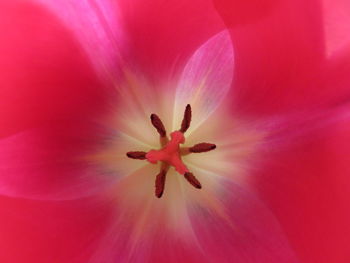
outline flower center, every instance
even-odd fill
[[[155,185],[155,195],[159,198],[161,197],[164,191],[166,175],[171,165],[180,174],[184,176],[187,181],[196,188],[201,189],[202,187],[200,183],[195,176],[191,173],[182,160],[182,156],[192,153],[200,153],[210,151],[216,148],[216,144],[204,143],[200,143],[190,147],[180,147],[180,144],[185,144],[185,139],[184,134],[190,126],[192,115],[191,107],[188,103],[185,110],[183,119],[180,130],[174,131],[170,134],[170,141],[168,138],[163,124],[160,118],[156,114],[152,114],[150,118],[153,126],[155,127],[160,136],[161,149],[157,150],[153,149],[147,152],[136,151],[126,153],[129,158],[141,160],[146,160],[153,164],[161,163],[160,173],[157,175]]]

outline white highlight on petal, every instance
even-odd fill
[[[197,128],[215,111],[225,98],[231,86],[233,77],[234,61],[234,54],[230,36],[227,31],[223,31],[210,39],[197,50],[190,59],[185,67],[176,91],[175,100],[173,120],[173,130],[176,130],[180,126],[184,110],[187,104],[191,104],[192,108],[195,109],[195,116],[192,121],[189,133]]]
[[[119,9],[116,2],[108,0],[104,1],[88,0],[69,1],[63,0],[32,0],[41,4],[52,11],[75,35],[91,59],[92,64],[96,67],[97,72],[110,78],[110,74],[116,74],[119,69],[121,46],[123,46],[124,39],[119,16]]]

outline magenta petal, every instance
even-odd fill
[[[107,78],[119,73],[121,60],[121,54],[124,38],[121,26],[121,22],[119,16],[119,9],[116,1],[106,0],[101,1],[91,0],[67,1],[43,0],[34,0],[50,10],[73,32],[89,56],[96,69],[102,76]]]
[[[174,73],[178,73],[179,68],[181,68],[186,60],[195,50],[202,43],[218,32],[224,29],[224,25],[213,6],[211,1],[207,0],[170,0],[166,1],[162,0],[152,0],[151,2],[142,0],[119,0],[125,29],[128,33],[129,43],[132,49],[134,60],[137,60],[142,68],[153,80],[157,81]]]
[[[280,0],[266,0],[262,1],[258,0],[245,0],[247,1],[233,0],[230,1],[226,0],[214,0],[213,2],[215,6],[220,12],[221,15],[225,18],[226,22],[229,20],[229,25],[231,26],[236,25],[240,25],[254,22],[265,17],[271,13],[275,7],[279,4]]]
[[[104,112],[108,100],[113,94],[99,79],[84,51],[69,30],[48,11],[35,5],[20,1],[6,2],[0,2],[0,38],[7,40],[0,43],[0,71],[0,82],[1,86],[0,93],[0,137],[4,136],[54,120],[71,119],[87,119],[96,118]]]
[[[350,66],[349,62],[350,58],[350,49],[347,47],[342,49],[338,49],[337,52],[333,52],[332,56],[327,59],[327,63],[324,67],[318,82],[319,91],[315,98],[320,98],[319,101],[323,98],[323,102],[331,106],[345,106],[349,102],[350,96]]]
[[[94,154],[97,149],[103,145],[102,137],[104,131],[95,126],[77,122],[72,123],[66,122],[60,122],[50,125],[21,132],[0,140],[0,194],[16,197],[23,197],[39,199],[70,199],[90,195],[102,190],[116,180],[116,176],[105,171],[87,161],[88,154]]]
[[[104,238],[96,244],[96,253],[93,257],[92,263],[112,263],[116,261],[125,262],[148,262],[161,263],[165,261],[171,263],[184,262],[189,263],[210,262],[219,262],[228,263],[233,261],[239,263],[254,262],[265,263],[297,263],[296,257],[275,217],[266,206],[247,191],[228,181],[222,181],[218,194],[209,196],[207,192],[198,192],[190,197],[203,194],[208,202],[202,206],[194,200],[186,200],[187,208],[185,218],[180,211],[174,210],[175,215],[179,213],[176,221],[171,221],[171,216],[162,216],[164,210],[170,210],[174,208],[164,206],[163,200],[146,196],[138,202],[132,203],[122,209],[118,209]],[[219,209],[215,209],[211,204],[218,204]],[[202,191],[206,191],[203,187]]]
[[[346,0],[324,0],[323,5],[325,28],[325,34],[327,49],[327,53],[331,54],[342,48],[347,47],[350,41],[349,30],[350,32],[350,2]]]
[[[271,211],[260,201],[249,192],[229,181],[223,180],[216,196],[210,201],[216,203],[217,208],[202,207],[195,204],[190,205],[188,209],[194,233],[199,246],[205,255],[208,262],[231,262],[244,263],[248,262],[271,263],[287,263],[298,262],[296,257],[292,249],[287,240],[283,230]]]
[[[268,150],[265,164],[257,177],[256,187],[259,191],[280,222],[297,254],[303,262],[315,262],[319,263],[338,262],[345,263],[349,255],[350,231],[349,223],[350,216],[348,205],[350,200],[349,163],[349,124],[347,120],[330,126],[326,129],[318,130],[290,145],[275,151]]]
[[[111,207],[96,200],[88,199],[83,199],[72,201],[50,202],[38,201],[4,197],[0,196],[1,217],[0,218],[0,262],[17,263],[84,263],[88,262],[92,249],[89,244],[98,237],[103,231],[107,224]]]
[[[234,83],[235,91],[234,96],[236,100],[235,107],[239,111],[247,114],[264,115],[281,112],[289,111],[297,107],[307,106],[316,90],[311,80],[317,79],[316,73],[323,61],[325,50],[324,44],[322,12],[320,1],[314,0],[309,1],[291,0],[270,1],[260,9],[253,9],[261,11],[260,15],[256,15],[248,24],[246,18],[239,22],[235,16],[237,12],[236,3],[242,1],[226,1],[216,0],[218,10],[226,24],[230,28],[235,50],[235,66],[236,66]],[[241,12],[250,13],[251,8],[242,8]],[[247,7],[258,1],[249,0]]]

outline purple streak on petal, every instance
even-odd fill
[[[91,195],[99,192],[108,187],[119,178],[116,175],[89,161],[88,156],[95,154],[95,151],[102,147],[104,143],[103,138],[107,138],[107,134],[105,130],[93,124],[74,122],[62,122],[64,123],[52,124],[18,133],[0,140],[0,194],[7,195],[13,197],[22,197],[36,199],[43,199],[60,200],[73,199]]]

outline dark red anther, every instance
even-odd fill
[[[146,154],[148,153],[140,151],[135,151],[133,152],[129,152],[126,154],[129,158],[141,160],[145,160],[146,158]]]
[[[184,116],[182,122],[180,131],[183,133],[185,133],[188,129],[190,126],[192,115],[191,107],[189,103],[186,107],[184,114]]]
[[[152,124],[156,129],[160,136],[160,141],[161,149],[152,149],[146,153],[147,152],[138,151],[128,152],[127,156],[133,159],[146,160],[153,164],[160,162],[161,166],[159,174],[157,174],[155,182],[155,194],[159,199],[163,195],[165,187],[166,176],[170,166],[174,167],[177,172],[185,177],[188,182],[197,189],[201,189],[202,185],[192,173],[188,169],[182,159],[182,157],[190,153],[198,153],[211,151],[216,148],[216,144],[204,143],[200,143],[188,148],[187,147],[181,148],[180,145],[185,143],[184,133],[189,129],[191,123],[192,113],[191,107],[188,103],[186,107],[181,125],[181,129],[177,131],[173,131],[170,135],[170,139],[166,135],[166,131],[162,122],[155,113],[150,116]]]
[[[166,135],[166,131],[164,126],[160,118],[155,114],[151,114],[150,118],[151,118],[152,125],[156,128],[157,132],[159,133],[161,137],[165,137]]]
[[[205,143],[201,143],[197,144],[189,148],[189,151],[193,153],[198,153],[207,152],[215,149],[216,147],[216,145],[215,144]]]
[[[166,170],[162,169],[158,175],[156,176],[155,187],[155,194],[159,199],[163,194],[165,186],[166,172],[167,174]]]
[[[192,173],[188,172],[184,174],[184,176],[188,181],[188,182],[196,188],[201,189],[202,187],[200,183]]]

